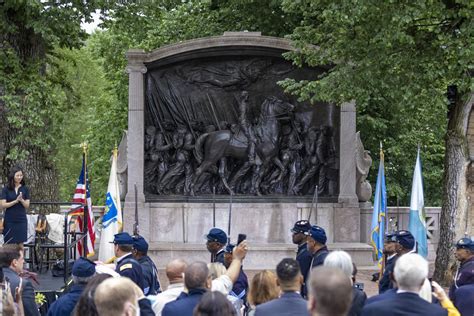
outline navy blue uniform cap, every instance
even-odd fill
[[[122,244],[133,245],[133,238],[127,232],[123,232],[114,235],[114,239],[113,243],[116,244]]]
[[[133,248],[137,250],[138,251],[146,253],[148,250],[149,245],[148,244],[145,239],[141,236],[134,236],[133,239]]]
[[[210,241],[218,242],[222,244],[226,244],[227,242],[227,237],[226,233],[222,230],[218,228],[212,228],[206,236],[206,238],[209,242]]]
[[[395,233],[396,239],[398,243],[406,249],[414,249],[415,245],[415,239],[413,235],[409,231],[405,230],[401,230],[396,232]]]
[[[77,277],[89,277],[94,275],[96,271],[95,268],[96,264],[93,262],[83,257],[79,257],[74,263],[72,269],[72,275],[76,276]]]
[[[325,231],[323,228],[316,225],[313,225],[310,230],[306,233],[305,234],[309,236],[321,244],[326,244],[327,238]]]
[[[308,220],[300,220],[296,222],[291,230],[292,233],[304,233],[308,232],[311,228],[311,225]]]
[[[473,251],[474,251],[474,240],[473,242],[472,238],[464,237],[466,238],[461,238],[456,244],[456,248],[459,249],[467,249]]]

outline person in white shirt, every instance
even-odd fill
[[[184,272],[188,264],[182,259],[175,259],[168,263],[166,267],[166,274],[169,281],[169,285],[166,291],[164,291],[156,296],[152,308],[156,315],[160,316],[163,309],[165,305],[169,302],[176,300],[179,295],[185,290],[184,281]]]

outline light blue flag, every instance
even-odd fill
[[[428,254],[427,233],[426,221],[425,219],[426,217],[424,208],[423,185],[422,172],[420,155],[420,151],[418,148],[416,163],[413,175],[409,220],[409,230],[414,237],[418,245],[418,253],[426,258]]]
[[[380,151],[380,161],[377,178],[374,201],[374,209],[372,218],[371,229],[371,243],[374,249],[376,259],[378,263],[379,268],[382,268],[383,256],[384,241],[386,217],[387,200],[385,180],[384,167],[384,155],[382,149]]]

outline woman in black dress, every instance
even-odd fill
[[[22,169],[18,167],[13,167],[8,176],[8,181],[6,186],[2,190],[0,198],[0,208],[5,209],[4,222],[4,228],[3,232],[4,238],[4,243],[24,243],[27,239],[27,222],[26,211],[29,207],[30,203],[30,196],[29,191],[24,182]]]

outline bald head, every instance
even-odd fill
[[[170,284],[183,282],[183,275],[187,266],[187,262],[182,259],[175,259],[168,263],[166,267],[166,274]]]
[[[333,267],[323,266],[315,268],[311,272],[309,308],[312,315],[346,315],[351,305],[352,299],[352,286],[350,278],[340,269]]]
[[[209,270],[206,263],[202,262],[194,262],[188,266],[185,270],[184,282],[187,289],[189,290],[199,288],[207,288],[207,281],[209,274]]]

